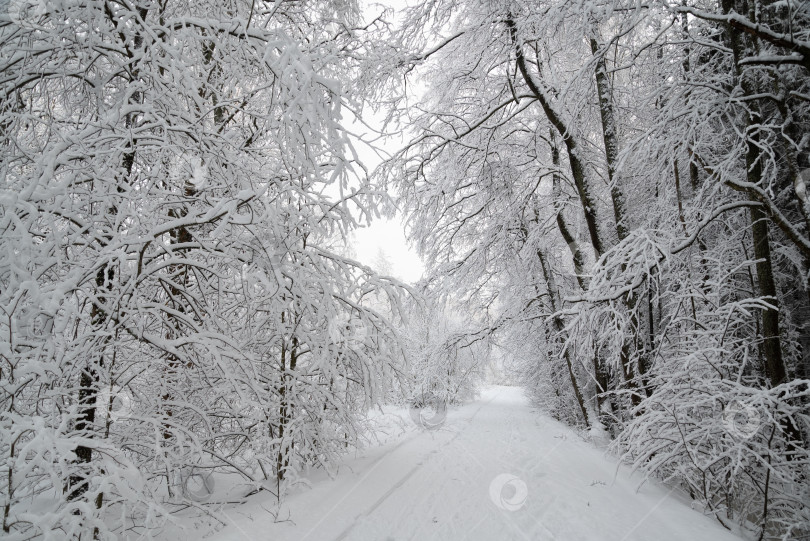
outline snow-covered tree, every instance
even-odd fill
[[[491,328],[516,355],[526,386],[562,419],[598,429],[608,424],[618,449],[639,468],[683,486],[722,522],[738,521],[761,537],[788,537],[808,527],[801,480],[807,476],[807,382],[808,236],[804,177],[810,141],[808,13],[800,2],[626,2],[619,0],[496,4],[450,0],[420,3],[404,10],[397,40],[406,46],[380,72],[390,118],[414,134],[408,144],[380,171],[401,193],[412,233],[435,280],[491,315]],[[741,404],[761,413],[757,435],[741,443],[734,435],[734,411]],[[699,478],[714,484],[697,491]],[[403,76],[411,85],[395,86]]]
[[[278,496],[304,464],[324,464],[357,440],[356,420],[380,395],[386,371],[401,358],[390,321],[362,301],[373,291],[384,292],[397,307],[398,286],[329,248],[378,202],[355,176],[350,136],[341,124],[344,111],[359,106],[361,95],[350,92],[366,42],[357,5],[343,3],[147,2],[59,2],[40,10],[17,10],[0,23],[0,168],[3,177],[0,216],[1,389],[3,532],[8,539],[97,537],[110,540],[128,530],[146,534],[174,511],[210,497],[210,472],[239,474],[250,487],[273,491]],[[339,324],[350,321],[352,333]]]
[[[408,318],[406,349],[408,360],[408,387],[404,389],[406,397],[417,401],[425,397],[446,404],[458,404],[474,398],[482,380],[489,358],[490,340],[486,332],[472,337],[469,330],[481,326],[481,322],[472,317],[463,317],[460,310],[454,310],[452,301],[441,302],[425,292],[423,303],[411,302],[407,310]]]

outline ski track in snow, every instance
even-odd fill
[[[571,429],[531,409],[519,388],[493,387],[484,391],[479,401],[451,411],[440,430],[408,432],[399,442],[368,449],[361,458],[347,461],[335,478],[314,480],[312,487],[290,495],[282,506],[278,523],[268,511],[268,496],[254,496],[247,504],[226,511],[231,524],[207,538],[217,541],[401,541],[410,540],[463,541],[520,540],[691,541],[740,540],[715,521],[690,508],[688,501],[666,488],[630,475],[627,468],[617,468],[616,461],[580,438]],[[514,481],[500,490],[490,485],[502,474],[510,474]],[[525,499],[521,498],[521,484],[525,486]]]

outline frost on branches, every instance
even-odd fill
[[[359,104],[351,99],[355,59],[366,45],[355,5],[343,3],[168,2],[48,2],[44,10],[5,14],[0,24],[0,168],[3,180],[0,189],[0,390],[2,529],[4,539],[146,536],[176,510],[205,505],[212,492],[212,473],[236,478],[228,498],[238,499],[257,489],[280,495],[306,465],[325,465],[358,439],[356,419],[380,396],[399,358],[399,343],[388,319],[363,304],[372,290],[398,306],[399,286],[329,248],[380,198],[354,181],[350,137],[341,124],[344,109]],[[362,340],[348,340],[329,331],[342,317],[365,329]]]
[[[434,280],[489,316],[490,331],[512,360],[512,370],[540,406],[559,419],[613,439],[613,450],[640,470],[664,480],[701,503],[704,511],[731,529],[739,526],[754,539],[799,539],[810,530],[807,483],[810,442],[810,221],[803,173],[810,165],[810,15],[804,2],[700,1],[636,3],[623,0],[512,2],[441,0],[420,3],[402,10],[396,58],[377,71],[389,118],[411,134],[409,142],[382,168],[380,177],[402,192],[412,236],[424,252]]]
[[[12,1],[0,20],[0,436],[3,536],[10,539],[147,536],[181,510],[210,512],[215,493],[236,502],[260,490],[277,498],[311,466],[326,468],[362,440],[362,415],[378,402],[430,396],[441,404],[472,397],[493,348],[540,408],[610,444],[620,458],[696,500],[704,513],[754,539],[798,539],[810,532],[810,493],[810,210],[806,190],[810,159],[810,13],[802,1],[541,0],[533,3],[429,0],[372,18],[347,2],[109,2],[66,0],[58,2]],[[406,216],[407,229],[429,268],[423,299],[400,301],[414,291],[355,262],[341,248],[352,229],[394,206]],[[406,142],[367,179],[346,126],[371,107],[384,118],[384,128]]]

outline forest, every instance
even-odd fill
[[[336,0],[1,0],[0,5],[0,496],[3,539],[150,539],[180,514],[216,515],[208,484],[231,478],[234,502],[264,494],[279,502],[313,470],[330,471],[343,457],[368,444],[369,413],[383,405],[450,407],[470,401],[493,378],[521,387],[536,407],[589,438],[607,441],[607,452],[636,472],[678,490],[714,521],[748,539],[807,539],[810,533],[810,5],[802,0],[419,0],[394,5]],[[427,271],[415,284],[356,260],[353,233],[384,217],[401,220]]]

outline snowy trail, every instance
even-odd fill
[[[276,523],[257,500],[228,512],[232,524],[211,537],[216,540],[365,541],[446,540],[658,540],[663,541],[740,540],[666,489],[649,482],[637,490],[640,478],[631,478],[623,467],[616,476],[616,463],[575,435],[570,429],[532,410],[518,388],[496,387],[486,390],[479,401],[451,412],[441,430],[410,433],[396,444],[369,450],[365,457],[352,461],[334,480],[315,480],[312,488],[290,496],[285,506],[292,520]]]

